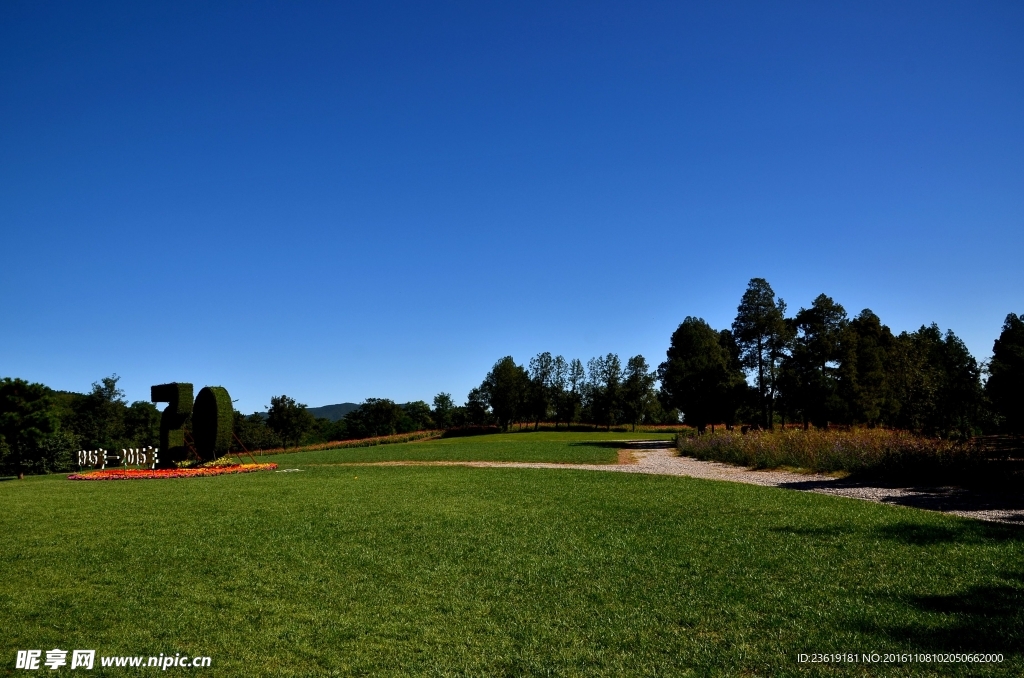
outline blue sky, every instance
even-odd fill
[[[375,397],[429,400],[441,390],[461,401],[497,358],[511,353],[520,362],[543,350],[583,359],[609,352],[661,362],[672,330],[689,314],[727,328],[749,277],[766,277],[794,311],[825,291],[854,314],[869,306],[896,332],[933,322],[962,336],[978,359],[986,359],[1007,312],[1024,313],[1024,9],[1020,2],[820,3],[86,3],[32,1],[0,4],[0,373],[77,391],[114,372],[131,399],[147,399],[149,385],[174,380],[226,385],[242,411],[262,409],[273,395],[288,394],[312,406]]]

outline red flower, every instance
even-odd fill
[[[68,480],[119,480],[202,477],[236,473],[244,473],[276,469],[278,464],[272,463],[263,464],[239,464],[228,466],[175,469],[142,469],[114,468],[84,473],[72,474],[68,476]]]

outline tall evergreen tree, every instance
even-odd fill
[[[81,444],[89,450],[102,447],[115,449],[125,442],[125,410],[127,406],[124,397],[124,392],[116,385],[120,378],[116,374],[92,384],[92,391],[83,398],[78,398],[75,403],[75,414],[74,429],[81,438]]]
[[[841,353],[839,373],[839,393],[847,408],[847,422],[874,426],[891,417],[892,404],[889,399],[887,369],[889,354],[894,338],[889,328],[881,323],[880,318],[869,309],[865,309],[849,323],[841,342]]]
[[[780,366],[788,347],[791,331],[785,320],[786,305],[781,298],[777,299],[769,283],[764,278],[754,278],[749,281],[747,290],[743,294],[732,329],[740,354],[742,365],[755,374],[762,424],[770,428],[773,424]]]
[[[942,378],[937,399],[938,416],[934,429],[941,435],[965,438],[981,433],[980,427],[983,421],[983,389],[981,381],[981,367],[962,340],[954,334],[952,330],[947,330],[941,341],[940,363]]]
[[[894,339],[887,364],[887,377],[893,412],[889,425],[931,435],[964,437],[973,434],[981,421],[982,393],[980,379],[980,368],[961,340],[950,330],[944,336],[936,324],[922,327],[914,333],[904,332]]]
[[[999,338],[994,342],[993,355],[988,367],[989,376],[985,389],[994,409],[1001,428],[1010,433],[1024,433],[1024,319],[1011,312],[1006,318]]]
[[[805,429],[811,421],[817,426],[827,426],[828,421],[846,417],[845,404],[839,396],[838,388],[842,341],[848,322],[845,309],[828,296],[821,294],[813,302],[810,308],[801,308],[790,326],[795,332],[791,351],[784,361],[784,368],[788,374],[784,382],[793,392],[787,395],[787,402],[801,414]]]
[[[740,356],[740,350],[731,331],[727,329],[718,332],[719,343],[724,353],[726,361],[726,377],[722,385],[724,390],[720,392],[716,415],[711,421],[712,426],[716,420],[723,422],[730,430],[736,420],[738,410],[749,401],[751,390],[746,380]]]
[[[46,438],[56,430],[58,425],[52,410],[51,390],[42,384],[28,382],[20,379],[0,378],[0,450],[5,453],[0,462],[10,472],[20,475],[26,473],[45,472],[46,469],[39,469],[39,458]]]

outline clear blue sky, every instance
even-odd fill
[[[749,277],[766,277],[794,311],[825,291],[854,314],[869,306],[896,332],[933,322],[960,335],[979,359],[986,359],[1007,312],[1024,312],[1024,6],[1021,2],[740,3],[206,3],[98,3],[30,1],[0,3],[0,376],[15,376],[78,392],[116,371],[130,399],[147,399],[149,385],[174,380],[226,385],[244,412],[259,410],[281,392],[312,406],[381,396],[407,402],[448,390],[460,402],[499,356],[510,354],[522,362],[543,349],[582,359],[609,352],[661,362],[672,330],[689,314],[727,328]]]

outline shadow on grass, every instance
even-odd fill
[[[1020,654],[1024,649],[1024,578],[1018,573],[1003,574],[1004,583],[974,586],[954,594],[902,596],[901,600],[909,607],[928,615],[928,619],[919,623],[887,626],[862,623],[859,630],[874,635],[880,635],[889,640],[906,643],[925,652],[970,652]]]
[[[924,525],[913,523],[899,523],[883,526],[873,530],[876,536],[892,541],[915,546],[927,546],[939,544],[981,544],[988,542],[1024,541],[1024,531],[1017,526],[994,523],[975,523],[967,521],[949,525]]]
[[[1024,492],[987,491],[948,486],[941,487],[917,486],[901,483],[882,483],[875,481],[849,478],[840,480],[812,480],[783,483],[778,487],[804,491],[824,491],[848,489],[861,490],[878,497],[884,503],[944,512],[959,511],[967,512],[982,511],[997,511],[1006,512],[1002,520],[1024,524]]]
[[[804,526],[782,526],[770,528],[772,532],[819,539],[846,537],[853,534],[859,534],[866,538],[876,538],[911,546],[929,546],[943,544],[970,544],[974,545],[1012,541],[1024,541],[1024,529],[1016,525],[976,521],[961,521],[943,525],[926,524],[905,521],[880,526],[869,530],[850,525]]]

